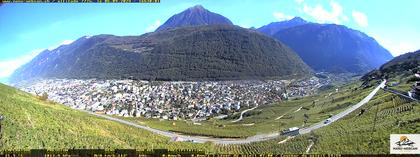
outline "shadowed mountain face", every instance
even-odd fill
[[[270,36],[274,35],[276,33],[281,30],[288,28],[305,24],[309,23],[308,22],[299,17],[292,18],[294,19],[278,22],[273,22],[267,25],[261,27],[257,29],[258,31]]]
[[[413,68],[418,68],[416,67],[420,66],[420,50],[418,50],[414,52],[410,52],[399,56],[382,65],[379,69],[382,70],[390,70],[397,71],[405,69],[405,70]]]
[[[63,46],[51,51],[45,50],[27,64],[19,68],[11,77],[13,82],[36,78],[91,78],[110,79],[131,78],[151,80],[221,80],[244,79],[285,78],[295,78],[309,75],[312,70],[288,47],[273,39],[252,30],[226,25],[210,25],[206,26],[185,27],[150,33],[139,36],[126,36],[122,37],[109,35],[100,35],[87,38],[83,37],[69,45]]]
[[[158,27],[156,31],[159,31],[167,29],[181,27],[190,26],[211,25],[233,25],[231,21],[225,17],[221,15],[211,12],[207,10],[200,5],[199,5],[189,8],[188,9],[169,18],[164,24],[159,27]]]
[[[391,54],[374,40],[374,39],[359,31],[353,30],[341,25],[327,24],[320,24],[310,23],[279,30],[273,37],[279,40],[293,49],[310,67],[316,71],[323,71],[340,73],[344,72],[359,73],[364,73],[378,67],[387,61],[393,58]]]
[[[408,75],[409,76],[413,74],[414,73],[419,73],[420,71],[420,50],[416,50],[418,51],[408,53],[398,56],[386,63],[382,65],[379,69],[375,70],[372,71],[365,75],[360,79],[364,80],[377,79],[387,77],[391,77],[399,75],[404,73]]]

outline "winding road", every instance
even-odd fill
[[[408,99],[412,101],[416,101],[418,102],[420,101],[416,99],[409,96],[409,95],[404,94],[402,93],[404,92],[400,91],[390,88],[382,88],[384,91],[392,93],[404,98]]]
[[[299,130],[299,134],[304,134],[308,133],[313,130],[315,130],[328,125],[340,119],[354,111],[362,106],[371,100],[374,96],[381,88],[385,87],[386,80],[382,81],[380,85],[379,85],[367,96],[358,103],[339,113],[335,115],[330,118],[331,120],[329,123],[325,124],[324,125],[324,121],[319,122],[307,128],[304,128]]]
[[[217,138],[202,136],[191,136],[179,134],[173,132],[160,130],[158,129],[151,128],[147,126],[141,125],[135,123],[105,115],[92,112],[84,110],[77,110],[99,117],[109,120],[128,125],[134,127],[146,130],[163,136],[171,138],[171,139],[176,137],[182,139],[182,141],[188,141],[198,143],[212,142],[218,144],[240,144],[267,140],[275,138],[280,135],[278,134],[280,133],[265,134],[257,135],[249,137],[244,139],[224,138]]]
[[[240,113],[240,117],[237,119],[230,122],[234,123],[237,122],[243,119],[243,114],[244,114],[249,111],[251,111],[257,108],[258,106],[258,105],[252,108],[248,109],[247,109],[243,111]]]
[[[124,120],[112,117],[105,115],[99,114],[84,110],[80,110],[80,111],[88,113],[92,115],[110,120],[138,128],[150,131],[157,134],[167,137],[172,138],[176,137],[182,139],[183,141],[187,141],[199,143],[212,142],[218,144],[241,144],[254,142],[263,141],[275,138],[279,136],[279,132],[273,133],[263,134],[257,135],[242,139],[222,138],[217,138],[201,136],[191,136],[178,134],[173,132],[156,129],[134,123]],[[308,133],[313,130],[315,130],[328,125],[335,121],[336,121],[342,118],[360,107],[370,101],[380,88],[383,88],[387,80],[384,80],[381,84],[376,87],[370,94],[358,103],[345,110],[338,114],[331,117],[331,122],[326,124],[322,121],[311,126],[307,128],[300,129],[299,133],[304,134]],[[243,112],[240,114],[242,118],[242,116]]]

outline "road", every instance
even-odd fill
[[[191,136],[178,134],[173,132],[156,129],[141,125],[131,122],[117,118],[112,117],[105,115],[92,112],[84,110],[78,110],[84,112],[85,112],[92,115],[106,119],[138,128],[146,130],[163,136],[171,138],[171,139],[177,137],[183,140],[184,141],[189,141],[199,143],[212,142],[218,144],[240,144],[254,142],[263,141],[275,138],[280,135],[277,133],[265,134],[252,136],[244,139],[222,138],[217,138],[201,136]]]
[[[120,119],[112,117],[105,115],[99,114],[84,110],[80,110],[80,111],[88,113],[95,116],[107,119],[113,121],[149,131],[166,137],[173,138],[177,137],[185,141],[190,141],[198,143],[212,142],[218,144],[241,144],[254,142],[263,141],[275,138],[279,136],[279,132],[273,133],[263,134],[257,135],[242,139],[222,138],[217,138],[201,136],[191,136],[178,134],[173,132],[156,129],[141,125]],[[302,129],[298,132],[301,134],[305,134],[313,130],[318,129],[325,126],[330,124],[333,122],[338,120],[352,112],[368,102],[368,101],[372,99],[379,89],[384,87],[386,80],[384,80],[380,85],[373,90],[370,94],[357,104],[336,115],[331,118],[331,122],[327,124],[323,124],[323,121],[313,125],[307,128]]]
[[[303,107],[299,107],[298,109],[293,112],[295,113],[301,110],[302,108]]]
[[[365,104],[372,99],[375,94],[382,88],[385,86],[386,80],[385,80],[381,82],[381,84],[376,87],[371,93],[358,103],[339,113],[331,117],[331,122],[324,124],[324,121],[319,122],[307,128],[304,128],[299,130],[299,134],[304,134],[309,133],[309,132],[320,128],[328,125],[342,118],[352,112],[359,108]]]
[[[257,108],[258,106],[258,105],[252,108],[248,109],[247,109],[243,111],[240,113],[240,117],[237,119],[230,122],[234,123],[237,122],[243,119],[243,114],[249,111],[251,111]]]
[[[402,93],[405,93],[401,91],[400,91],[390,88],[383,88],[383,90],[397,95],[404,98],[408,99],[412,101],[416,101],[419,102],[419,100],[413,98],[408,95]]]
[[[307,154],[310,152],[313,147],[314,143],[312,140],[309,146],[308,146],[305,152]]]

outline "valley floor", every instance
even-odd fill
[[[157,135],[141,129],[100,118],[57,104],[40,100],[28,94],[1,84],[0,114],[4,115],[5,119],[2,123],[2,136],[0,144],[2,150],[17,148],[27,149],[32,148],[48,148],[52,149],[67,148],[131,148],[142,149],[146,148],[197,149],[212,153],[303,153],[307,150],[311,153],[335,153],[354,154],[389,153],[389,135],[401,133],[420,133],[420,120],[418,103],[408,101],[397,96],[380,90],[367,104],[339,120],[317,130],[286,140],[286,136],[281,136],[265,141],[242,144],[228,145],[220,145],[210,142],[203,143],[185,142],[174,142],[169,138]],[[231,122],[238,117],[230,116],[222,120],[215,118],[200,122],[193,122],[180,120],[174,121],[161,121],[157,119],[148,119],[133,117],[123,117],[123,119],[146,127],[175,132],[187,135],[194,135],[220,137],[240,138],[269,133],[277,133],[281,130],[292,127],[306,127],[326,119],[331,116],[341,112],[360,101],[372,91],[373,87],[364,89],[360,88],[360,83],[354,83],[340,86],[336,89],[325,90],[315,95],[262,106],[245,114],[242,120],[235,123]],[[402,90],[408,90],[410,85],[403,83],[394,88]],[[312,145],[311,149],[307,148]]]

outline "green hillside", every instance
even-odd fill
[[[416,80],[413,75],[415,73],[420,72],[420,50],[418,50],[414,52],[411,52],[398,56],[386,63],[382,65],[379,69],[373,70],[362,77],[362,81],[367,81],[374,80],[380,78],[393,78],[402,76],[403,77],[412,77],[413,80]]]
[[[407,101],[389,93],[380,90],[377,95],[368,103],[363,107],[366,111],[363,115],[358,115],[359,111],[351,113],[343,119],[334,123],[329,127],[321,128],[314,133],[318,140],[315,143],[313,153],[337,153],[354,154],[389,153],[389,142],[390,134],[416,134],[420,133],[420,116],[419,114],[420,108],[416,102]],[[407,86],[401,86],[402,89],[408,89]]]
[[[217,137],[238,138],[244,138],[258,134],[275,132],[292,127],[301,127],[304,120],[304,113],[309,116],[306,126],[316,123],[325,119],[330,115],[338,113],[351,105],[355,104],[365,97],[374,87],[362,90],[356,90],[360,84],[356,83],[350,84],[338,87],[339,92],[335,92],[335,88],[332,90],[323,91],[316,95],[280,102],[273,103],[268,105],[261,106],[252,111],[246,113],[242,121],[232,123],[232,120],[239,118],[239,112],[224,119],[211,119],[207,121],[203,121],[196,123],[181,121],[162,121],[158,119],[148,119],[140,117],[126,117],[115,116],[115,117],[134,122],[154,128],[158,128],[164,130],[173,131],[191,135],[200,135]]]
[[[0,84],[0,114],[6,118],[1,122],[2,134],[0,142],[0,150],[45,148],[49,149],[74,148],[132,148],[140,149],[151,148],[164,148],[175,149],[179,148],[207,150],[211,151],[212,147],[207,147],[203,144],[181,143],[170,142],[170,139],[153,134],[147,131],[131,127],[111,121],[101,119],[79,111],[57,104],[40,100],[36,97],[8,86]]]
[[[187,80],[191,81],[206,80],[230,80],[280,78],[298,78],[311,75],[312,71],[293,50],[276,40],[254,31],[235,26],[221,25],[211,25],[207,26],[185,27],[144,34],[140,36],[125,36],[99,35],[88,38],[83,37],[68,45],[62,46],[51,51],[47,50],[43,51],[32,60],[15,71],[10,80],[16,82],[32,78],[67,78],[84,79],[88,78],[109,79],[131,78],[143,80]]]
[[[133,148],[140,149],[149,148],[194,149],[204,150],[211,153],[304,153],[310,144],[315,141],[311,153],[332,153],[355,154],[389,153],[389,134],[419,133],[420,123],[419,108],[418,103],[408,101],[380,90],[369,103],[361,107],[366,111],[359,115],[360,109],[340,120],[320,129],[316,130],[312,133],[296,137],[284,143],[277,143],[287,138],[283,136],[273,140],[247,144],[233,145],[198,144],[182,142],[170,142],[168,138],[162,137],[143,130],[95,117],[82,112],[71,109],[62,105],[43,101],[31,95],[4,85],[0,85],[0,114],[4,115],[5,119],[2,123],[2,137],[0,141],[0,150],[21,148],[25,149],[36,148],[47,148],[52,149],[67,148]],[[231,119],[221,120],[211,120],[200,125],[189,124],[182,121],[176,121],[174,127],[172,122],[141,119],[128,119],[151,127],[197,135],[198,134],[225,137],[242,137],[271,132],[290,127],[297,126],[301,127],[306,113],[309,117],[306,126],[321,121],[330,115],[335,114],[345,109],[349,104],[353,104],[359,101],[369,93],[374,87],[360,89],[361,82],[338,86],[339,92],[332,90],[324,91],[317,95],[270,105],[256,109],[254,113],[247,116],[241,121],[237,123],[230,123]],[[407,83],[407,79],[401,78],[403,83],[392,88],[400,90],[408,90],[411,82]],[[300,105],[304,108],[295,112]],[[400,77],[390,81],[400,80]],[[236,129],[236,135],[231,132]]]
[[[282,144],[277,143],[287,138],[283,136],[273,140],[248,144],[232,145],[217,145],[215,151],[219,153],[304,153],[312,141],[314,141],[314,145],[310,153],[332,153],[355,154],[389,153],[389,134],[420,133],[420,117],[418,113],[420,110],[418,103],[405,100],[395,95],[380,90],[371,101],[366,104],[359,109],[340,120],[320,129],[316,130],[312,133],[299,136],[292,139]],[[181,121],[176,121],[174,126],[172,121],[161,121],[153,119],[135,118],[124,118],[124,119],[155,128],[166,130],[170,130],[192,135],[203,135],[221,137],[246,137],[258,134],[274,132],[291,127],[303,127],[305,113],[309,117],[305,125],[308,126],[327,119],[329,115],[334,115],[357,103],[369,94],[378,85],[363,89],[359,86],[363,84],[359,81],[345,85],[337,86],[338,92],[334,89],[323,91],[316,95],[277,103],[257,108],[240,122],[232,123],[230,119],[219,120],[213,119],[206,121],[200,122],[200,126],[195,124]],[[392,87],[399,90],[407,91],[412,82],[406,83],[408,78],[402,79],[396,78],[388,81],[393,82],[397,80],[401,80],[402,84]],[[362,108],[365,112],[359,115]],[[298,111],[301,106],[303,108]]]
[[[269,141],[231,146],[217,147],[221,152],[260,153],[268,152],[279,153],[304,153],[313,140],[314,145],[309,153],[319,153],[323,154],[327,153],[352,154],[389,154],[389,142],[390,134],[416,134],[420,133],[420,110],[419,103],[406,100],[399,97],[393,94],[380,90],[373,99],[359,109],[345,117],[327,126],[314,131],[314,132],[296,137],[282,144],[277,143],[285,138],[283,137]],[[332,95],[338,103],[332,103],[325,99],[324,95],[309,97],[302,99],[307,101],[311,99],[316,100],[315,107],[307,106],[310,110],[302,110],[302,114],[298,112],[290,114],[285,119],[281,118],[280,126],[284,120],[294,123],[288,118],[295,119],[304,113],[309,114],[309,123],[322,120],[317,117],[323,116],[314,114],[322,104],[323,111],[337,112],[342,109],[331,107],[341,104],[346,101],[351,101],[360,100],[360,93],[371,91],[373,87],[364,89],[357,88],[361,83],[344,86],[353,88],[354,92],[343,91]],[[401,82],[406,82],[392,88],[404,91],[409,90],[412,82],[407,81],[410,78],[393,78],[390,82],[401,80]],[[248,120],[257,120],[267,115],[271,112],[276,112],[275,108],[271,107],[270,112],[265,112],[259,115],[247,117]],[[310,103],[301,102],[300,104],[304,106]],[[361,109],[366,111],[360,114]],[[295,125],[300,123],[294,122]]]

